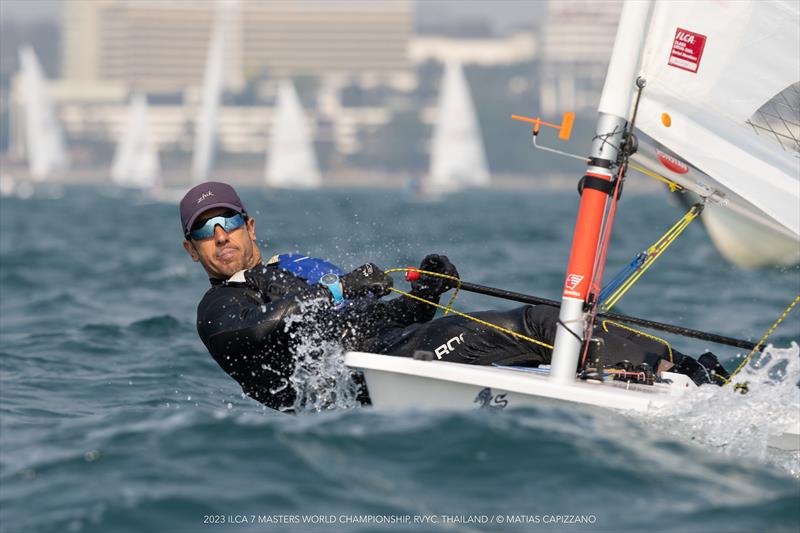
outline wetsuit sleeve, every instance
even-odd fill
[[[309,286],[295,278],[277,280],[273,283],[250,279],[245,283],[230,283],[214,288],[203,300],[198,309],[198,331],[202,340],[218,364],[241,385],[245,393],[274,409],[287,410],[294,404],[294,390],[288,383],[294,369],[294,363],[285,330],[285,318],[297,313],[303,303],[318,300],[328,306],[329,298],[327,289],[320,286]]]
[[[383,305],[385,314],[387,319],[400,325],[405,326],[414,323],[422,323],[432,320],[436,312],[436,307],[421,301],[405,296],[386,301],[381,301],[378,303]],[[439,295],[419,295],[423,298],[434,303],[439,303]]]
[[[436,308],[426,303],[405,296],[386,301],[369,298],[361,298],[350,306],[339,312],[340,321],[345,327],[341,336],[346,349],[374,350],[371,343],[383,333],[389,330],[403,328],[411,324],[429,322],[435,314]],[[438,296],[428,299],[438,303]]]
[[[261,299],[230,287],[229,290],[219,290],[219,297],[207,303],[202,326],[203,331],[201,335],[215,346],[219,346],[221,340],[233,336],[241,342],[252,343],[256,345],[261,345],[269,340],[270,335],[278,328],[286,317],[297,312],[303,300],[296,297],[290,296],[264,303]]]

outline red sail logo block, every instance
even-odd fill
[[[697,73],[705,45],[707,36],[681,28],[677,28],[673,42],[668,64],[674,67],[694,73]]]

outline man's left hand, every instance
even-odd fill
[[[372,263],[368,263],[341,277],[344,295],[348,299],[371,295],[378,298],[388,295],[393,284],[393,280],[376,265]]]

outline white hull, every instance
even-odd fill
[[[599,408],[644,413],[673,402],[687,391],[696,387],[685,375],[669,374],[673,381],[671,385],[628,385],[616,382],[577,381],[569,385],[560,384],[541,374],[501,368],[469,365],[436,361],[421,361],[399,357],[357,352],[351,352],[346,355],[346,365],[364,372],[373,406],[380,409],[417,408],[455,409],[484,408],[494,409],[568,403]],[[795,427],[781,435],[770,438],[769,446],[785,450],[800,450],[800,420]]]
[[[742,268],[755,268],[777,266],[791,266],[800,263],[800,238],[736,194],[720,187],[723,196],[712,195],[700,217],[713,243],[725,259]],[[687,189],[682,195],[677,195],[678,200],[687,206],[701,201],[701,194],[708,196],[709,191],[696,184],[711,182],[712,178],[644,134],[639,134],[639,151],[632,158],[634,162],[681,185]]]
[[[800,240],[761,224],[755,223],[731,210],[715,204],[708,204],[704,210],[701,219],[714,245],[725,259],[738,266],[746,269],[779,266],[792,266],[800,263]],[[695,201],[700,200],[695,196]]]

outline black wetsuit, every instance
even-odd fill
[[[457,316],[448,316],[431,321],[435,313],[434,307],[407,297],[384,301],[372,298],[361,298],[338,309],[332,306],[328,289],[320,285],[313,285],[274,264],[262,264],[244,273],[240,281],[211,280],[212,285],[198,306],[197,326],[200,337],[218,364],[241,385],[246,394],[272,408],[290,412],[295,400],[295,389],[286,385],[295,368],[294,350],[298,337],[312,333],[317,341],[336,341],[346,349],[411,357],[417,351],[429,351],[439,360],[481,365],[492,364],[534,366],[550,363],[551,350]],[[603,362],[609,366],[624,358],[635,366],[645,362],[655,369],[660,358],[679,362],[686,357],[662,344],[613,325],[599,324],[595,333],[604,339]],[[551,345],[555,336],[558,309],[546,306],[525,306],[505,311],[485,311],[473,315]],[[302,311],[300,318],[287,327],[286,319]],[[422,294],[426,299],[438,301],[436,295]],[[365,392],[359,399],[363,402],[369,402]]]
[[[469,364],[486,365],[536,366],[551,363],[552,350],[546,347],[464,318],[456,316],[446,316],[425,324],[416,324],[403,329],[385,332],[379,339],[378,353],[410,356],[419,350],[432,352],[435,359]],[[626,360],[634,367],[645,363],[655,370],[661,359],[680,364],[685,356],[665,343],[654,340],[618,324],[602,321],[594,327],[593,337],[602,339],[603,345],[597,352],[604,366],[613,366]],[[551,346],[555,338],[559,309],[551,306],[535,306],[528,305],[504,311],[485,311],[470,314],[484,321],[540,341]]]
[[[274,409],[291,410],[295,399],[294,387],[286,386],[295,366],[294,348],[300,335],[313,335],[316,341],[337,341],[347,350],[377,351],[382,332],[401,330],[411,324],[430,321],[436,312],[434,307],[410,298],[402,297],[386,301],[364,297],[339,308],[332,307],[329,289],[317,284],[310,285],[303,279],[273,264],[262,264],[245,272],[241,281],[210,279],[212,285],[198,305],[197,328],[202,341],[219,365],[240,384],[246,394]],[[286,319],[301,312],[301,320],[293,320],[288,328]],[[361,398],[362,402],[369,401],[365,393]],[[423,295],[430,300],[433,295]]]

